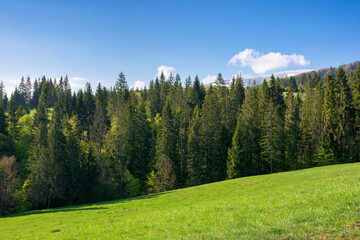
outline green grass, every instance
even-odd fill
[[[242,178],[215,183],[124,200],[30,212],[11,216],[0,219],[0,239],[7,239],[357,239],[360,234],[360,163],[355,163],[309,169],[283,173]]]

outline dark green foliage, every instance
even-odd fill
[[[30,90],[31,82],[29,77],[22,80],[20,86],[11,96],[5,110],[4,86],[0,83],[0,156],[16,156],[16,175],[9,184],[11,200],[2,211],[6,212],[105,200],[138,195],[148,192],[156,192],[244,176],[282,171],[329,164],[358,161],[360,150],[360,68],[346,75],[347,70],[340,68],[336,71],[331,68],[325,82],[323,72],[312,72],[284,79],[275,79],[273,75],[269,81],[245,88],[241,76],[234,76],[230,87],[224,86],[228,81],[219,74],[215,86],[205,88],[196,75],[193,84],[188,76],[183,87],[179,75],[166,77],[162,74],[150,83],[150,88],[142,90],[129,90],[124,73],[120,73],[114,88],[107,89],[99,84],[94,95],[90,84],[86,84],[85,89],[72,93],[67,77],[56,80],[41,78],[34,81],[32,95]]]
[[[287,96],[286,103],[287,106],[285,114],[285,166],[284,166],[286,170],[293,169],[297,169],[298,152],[301,134],[300,133],[300,101],[301,101],[299,97],[294,97],[294,94],[290,91]]]
[[[16,161],[14,156],[10,157],[4,156],[0,158],[0,216],[5,215],[12,212],[16,203],[14,199],[15,197],[14,193],[17,186],[16,185],[16,177],[17,173],[15,163],[16,165]]]
[[[202,151],[202,141],[200,133],[200,111],[197,105],[194,110],[192,124],[189,135],[187,146],[187,153],[188,151],[187,160],[187,165],[188,179],[187,183],[190,185],[198,185],[204,182],[205,178],[205,174],[204,171],[206,167]]]
[[[280,110],[280,106],[274,106],[274,102],[270,101],[265,117],[265,123],[266,133],[262,136],[261,141],[261,156],[263,160],[267,167],[266,168],[270,173],[274,172],[278,172],[286,169],[286,166],[284,156],[284,140],[283,121],[280,114],[279,115]]]
[[[174,188],[176,182],[176,178],[179,178],[180,172],[180,166],[178,146],[178,132],[175,128],[175,124],[171,107],[171,102],[168,100],[165,105],[164,109],[163,109],[159,132],[157,138],[156,143],[156,147],[155,160],[156,158],[155,168],[158,176],[159,186],[160,189],[168,190]]]
[[[83,96],[84,112],[84,126],[86,126],[87,127],[83,129],[85,130],[86,129],[88,135],[90,135],[90,128],[93,124],[93,122],[96,104],[95,106],[95,100],[92,91],[91,85],[88,83],[86,83],[85,88],[86,89]]]
[[[201,122],[200,135],[202,136],[201,143],[203,146],[203,156],[205,159],[205,174],[206,182],[211,182],[220,180],[225,178],[226,176],[227,147],[228,137],[224,123],[222,123],[222,118],[221,109],[219,105],[219,96],[215,90],[217,90],[210,87],[204,101],[202,114],[201,117]]]
[[[359,162],[360,144],[360,73],[359,64],[354,72],[353,77],[352,91],[353,93],[353,104],[355,113],[354,124],[355,132],[356,130],[355,136],[355,140],[357,144],[356,149],[356,155],[355,160]]]
[[[234,135],[232,139],[232,145],[228,152],[228,157],[227,170],[228,178],[232,178],[242,176],[252,175],[260,171],[261,167],[261,162],[259,162],[259,139],[260,135],[258,111],[258,101],[256,92],[255,88],[248,88],[246,94],[245,100],[242,106],[241,110]]]

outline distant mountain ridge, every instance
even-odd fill
[[[294,77],[297,81],[301,79],[307,73],[311,75],[313,71],[320,75],[320,79],[324,79],[326,75],[330,72],[333,75],[335,75],[338,68],[339,67],[330,67],[328,68],[324,68],[317,70],[312,69],[308,69],[292,70],[279,72],[265,75],[245,78],[243,80],[245,85],[250,85],[255,81],[256,84],[262,83],[264,79],[268,81],[271,77],[272,74],[276,78],[285,79],[287,78]],[[344,69],[346,73],[350,72],[355,70],[358,64],[359,66],[360,62],[360,61],[355,61],[355,62],[347,64],[341,65]],[[225,86],[231,86],[231,79],[229,80],[225,80]],[[211,85],[216,85],[215,81],[212,82],[204,84],[207,87]]]

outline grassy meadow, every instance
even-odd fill
[[[156,194],[148,195],[129,199],[30,212],[0,218],[0,239],[359,239],[360,233],[360,163],[337,165],[282,173],[241,178]]]

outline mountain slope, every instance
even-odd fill
[[[143,238],[150,239],[331,239],[357,239],[360,234],[360,163],[355,163],[309,169],[283,173],[241,178],[184,189],[123,200],[116,201],[31,212],[0,218],[0,233],[1,239],[137,239]]]
[[[280,72],[259,76],[250,77],[246,78],[243,79],[245,85],[251,85],[254,80],[256,84],[262,83],[264,79],[269,80],[272,74],[276,78],[278,78],[288,80],[289,77],[293,77],[298,81],[307,74],[308,74],[312,75],[314,72],[318,72],[317,73],[321,79],[325,79],[326,75],[330,72],[334,77],[336,73],[338,68],[334,67],[328,67],[330,68],[325,68],[317,70],[310,69],[292,70]],[[355,61],[355,62],[347,64],[342,65],[346,73],[353,72],[360,63],[360,61]],[[211,85],[215,85],[215,81],[204,84],[205,88]],[[230,80],[226,80],[224,81],[226,86],[231,86],[231,78]]]

